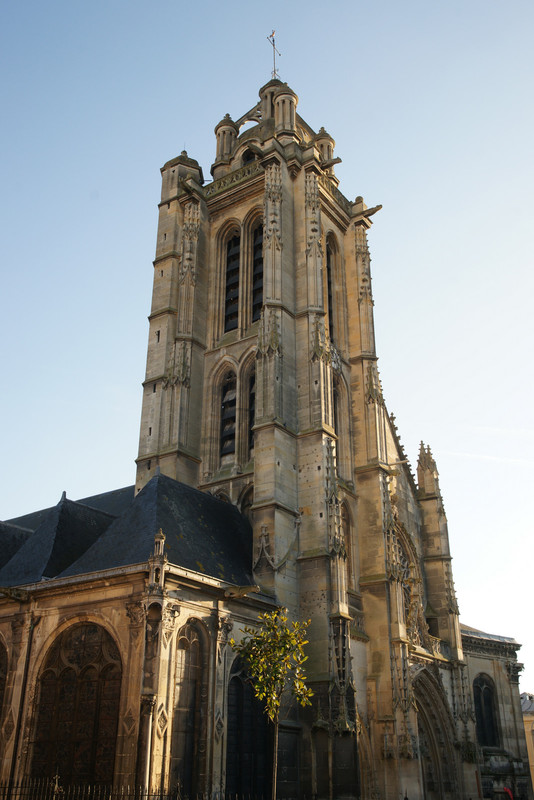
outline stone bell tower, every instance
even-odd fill
[[[361,197],[349,201],[338,188],[334,140],[323,127],[316,133],[297,113],[298,97],[286,84],[274,78],[259,90],[260,101],[237,121],[227,115],[215,126],[216,152],[211,182],[205,185],[200,165],[185,152],[164,165],[137,474],[137,490],[159,471],[234,504],[250,519],[253,532],[253,575],[261,590],[301,619],[310,619],[307,671],[315,696],[305,723],[300,768],[301,784],[320,796],[350,796],[361,779],[373,793],[372,752],[386,759],[382,771],[393,794],[421,786],[414,760],[417,750],[416,693],[410,673],[411,651],[423,648],[422,662],[440,659],[439,638],[449,637],[456,658],[462,658],[445,519],[429,453],[420,458],[418,489],[385,403],[377,367],[367,230],[378,207],[368,208]],[[429,633],[425,612],[430,614],[434,638]],[[391,754],[406,760],[401,771]]]

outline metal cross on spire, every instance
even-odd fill
[[[281,55],[281,54],[276,47],[275,42],[275,30],[273,30],[271,34],[267,38],[270,42],[272,46],[273,50],[273,62],[272,79],[279,79],[280,77],[278,71],[276,67],[276,54]]]

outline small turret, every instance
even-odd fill
[[[436,464],[429,446],[425,447],[423,442],[421,441],[418,459],[417,472],[418,477],[419,493],[421,497],[425,497],[436,496],[441,498],[441,493],[439,485],[439,475],[437,469]]]
[[[275,129],[277,138],[285,145],[292,141],[298,141],[298,136],[296,122],[296,109],[298,101],[297,95],[291,90],[287,84],[282,84],[275,97]]]
[[[224,169],[220,169],[220,167],[227,164],[235,148],[239,129],[237,125],[227,113],[223,119],[219,122],[215,128],[215,132],[217,140],[216,155],[216,159],[211,169],[214,180],[224,174]]]

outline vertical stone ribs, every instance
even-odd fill
[[[370,258],[365,229],[360,225],[355,225],[355,247],[359,288],[358,295],[358,301],[360,313],[360,332],[362,353],[375,355],[375,342],[373,308],[374,303],[372,293],[370,265]]]

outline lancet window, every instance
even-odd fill
[[[119,652],[111,636],[98,624],[85,623],[72,626],[60,634],[50,649],[39,676],[36,721],[33,737],[33,751],[31,773],[33,778],[51,778],[57,774],[62,784],[112,784],[113,778],[122,670]]]
[[[230,371],[226,376],[221,389],[221,421],[220,444],[220,457],[223,464],[232,458],[235,453],[236,437],[236,375]]]
[[[252,235],[252,322],[257,321],[260,317],[263,304],[263,224],[261,223],[254,228]]]
[[[208,714],[207,704],[208,692],[208,658],[206,638],[200,624],[193,620],[189,622],[179,631],[177,646],[176,671],[176,694],[171,751],[171,780],[179,795],[192,797],[203,793],[206,789],[206,729]]]
[[[478,743],[483,747],[495,747],[499,746],[499,740],[496,713],[496,696],[494,682],[486,675],[479,675],[474,681],[473,688],[476,723],[476,731]]]
[[[249,460],[254,455],[254,432],[253,428],[255,423],[255,371],[252,371],[249,377],[248,406],[248,452]]]
[[[333,294],[333,248],[330,240],[328,240],[326,246],[326,279],[328,319],[328,328],[330,340],[333,342],[335,338],[334,321]]]
[[[239,308],[240,256],[241,241],[239,235],[234,235],[228,241],[226,246],[225,297],[224,330],[226,332],[236,329],[238,325]]]

